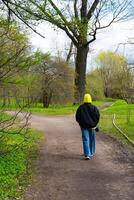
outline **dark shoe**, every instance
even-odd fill
[[[89,156],[85,156],[85,160],[90,160],[90,157]]]

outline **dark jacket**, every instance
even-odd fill
[[[81,105],[80,105],[76,112],[76,120],[79,124],[81,128],[93,128],[97,126],[95,125],[97,125],[99,121],[100,115],[99,111],[96,106],[95,106],[90,103],[85,103]]]

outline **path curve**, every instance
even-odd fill
[[[35,115],[33,114],[30,121],[32,128],[40,130],[45,131],[45,137],[43,141],[39,150],[39,155],[36,164],[36,177],[33,181],[31,186],[29,186],[26,192],[24,199],[27,200],[132,200],[134,196],[133,187],[134,189],[133,174],[134,170],[132,162],[132,154],[129,152],[120,144],[115,140],[107,136],[100,133],[97,134],[97,152],[95,156],[90,160],[84,160],[82,154],[82,148],[80,128],[75,121],[74,116],[49,116]]]

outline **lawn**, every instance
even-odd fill
[[[42,104],[40,103],[38,103],[35,108],[35,106],[32,107],[32,105],[28,108],[24,109],[27,111],[31,111],[30,112],[39,114],[54,115],[61,115],[72,114],[77,110],[78,106],[79,105],[73,105],[70,103],[66,105],[50,105],[49,108],[44,108]],[[11,107],[6,106],[5,109],[8,110],[15,110],[19,108],[18,105],[17,106],[14,102],[9,106]],[[93,104],[97,106],[103,103],[103,101],[93,101]]]
[[[125,101],[121,100],[117,100],[114,105],[103,111],[103,110],[101,111],[100,128],[103,132],[112,136],[123,142],[125,144],[131,144],[120,134],[113,125],[113,122],[112,124],[114,113],[116,117],[115,122],[118,127],[133,141],[134,141],[134,104],[130,104],[128,105]],[[131,146],[133,145],[128,145]]]
[[[37,104],[39,105],[38,107],[34,107],[29,109],[32,113],[36,113],[50,115],[60,115],[73,114],[75,111],[76,113],[76,111],[78,107],[78,105],[64,105],[66,106],[57,105],[53,106],[55,105],[50,105],[49,108],[43,108],[41,104]],[[93,104],[97,106],[102,104],[104,102],[102,101],[93,101]]]
[[[0,200],[20,199],[23,193],[25,187],[30,179],[31,175],[31,171],[30,170],[29,165],[34,159],[37,154],[37,145],[40,140],[42,136],[42,133],[33,130],[29,130],[25,135],[24,133],[18,134],[15,129],[12,129],[7,133],[0,132],[0,184]]]

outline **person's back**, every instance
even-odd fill
[[[99,111],[96,106],[95,106],[90,103],[85,103],[81,105],[80,106],[78,109],[76,113],[76,120],[79,124],[81,128],[92,128],[96,127],[97,123],[98,125],[100,115],[99,112]]]
[[[91,96],[89,94],[85,94],[84,99],[84,104],[80,105],[76,112],[76,120],[79,124],[81,128],[82,134],[83,147],[84,155],[86,159],[89,159],[95,154],[96,150],[96,133],[95,128],[97,125],[99,121],[100,115],[99,111],[97,107],[91,104],[92,102]]]

